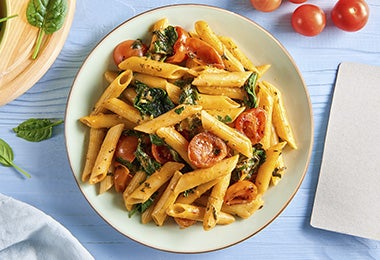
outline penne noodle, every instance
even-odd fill
[[[138,124],[144,121],[140,113],[137,109],[123,101],[117,98],[111,98],[104,102],[103,107],[111,111],[120,116],[133,123]]]
[[[154,133],[160,128],[174,125],[187,118],[201,111],[202,107],[197,105],[178,105],[178,106],[163,114],[151,120],[145,122],[139,125],[134,128],[135,130],[150,134]]]
[[[246,92],[241,88],[234,88],[214,87],[208,87],[198,86],[197,88],[200,93],[212,95],[216,95],[225,96],[233,99],[244,100],[246,96]]]
[[[243,112],[244,112],[246,108],[244,107],[240,107],[238,108],[218,109],[206,109],[205,111],[211,115],[215,117],[220,121],[227,123],[229,123],[234,122],[237,117]]]
[[[188,157],[188,150],[187,150],[189,142],[177,131],[172,127],[159,127],[161,128],[157,129],[156,134],[161,138],[172,148],[180,155],[182,159],[188,163],[193,169],[197,169],[196,168],[191,162]]]
[[[238,159],[238,155],[233,155],[235,156],[230,157],[219,162],[208,168],[204,168],[195,170],[187,173],[182,176],[179,180],[175,188],[175,193],[179,194],[184,191],[189,190],[202,184],[209,182],[213,180],[224,176],[230,173],[235,167],[237,163]]]
[[[97,156],[90,176],[89,183],[94,184],[99,182],[103,180],[106,176],[111,164],[116,147],[118,141],[121,135],[124,128],[124,124],[118,124],[118,125],[111,127],[108,131],[104,139]]]
[[[141,222],[142,224],[146,224],[152,221],[153,219],[152,215],[153,211],[159,200],[163,194],[166,188],[166,187],[164,184],[162,187],[161,186],[157,192],[157,199],[154,199],[153,203],[141,214]]]
[[[274,98],[273,119],[273,123],[275,127],[277,133],[279,137],[283,140],[287,141],[290,147],[294,149],[297,149],[295,138],[289,121],[283,100],[281,92],[272,84],[266,81],[262,81],[262,85],[268,89]]]
[[[179,179],[182,175],[182,173],[178,171],[176,171],[170,181],[168,185],[163,193],[160,197],[152,212],[152,217],[154,221],[158,226],[162,226],[167,217],[166,209],[170,206],[174,203],[178,195],[178,194],[174,193],[174,189]]]
[[[251,141],[244,135],[234,128],[230,127],[224,123],[218,120],[203,110],[201,113],[202,127],[203,125],[204,129],[209,131],[222,139],[226,142],[228,146],[237,151],[248,157],[252,157],[253,151]]]
[[[171,178],[176,171],[178,171],[184,167],[184,165],[180,163],[174,162],[167,162],[157,171],[151,175],[132,192],[126,199],[125,204],[134,204],[143,203],[147,201],[152,195],[155,192]]]
[[[124,124],[124,128],[127,129],[133,129],[136,125],[136,123],[131,122],[128,120],[116,114],[106,114],[100,113],[98,114],[85,116],[79,119],[82,123],[92,128],[110,128],[118,124]]]
[[[134,73],[133,79],[135,80],[133,81],[138,81],[143,83],[148,86],[152,88],[160,88],[166,90],[166,86],[168,83],[168,81],[166,79],[159,77],[141,73]]]
[[[106,129],[100,129],[90,128],[90,131],[88,145],[85,161],[85,163],[81,178],[82,182],[86,182],[88,181],[92,171],[97,156],[106,134]]]
[[[196,86],[213,87],[220,87],[239,88],[243,86],[248,78],[253,73],[250,71],[234,72],[222,71],[220,72],[212,72],[206,71],[202,72],[193,80],[192,84]]]
[[[231,176],[231,172],[226,175],[220,179],[220,181],[215,184],[212,189],[210,196],[209,196],[205,214],[204,213],[203,226],[204,230],[209,230],[213,228],[217,224],[222,206],[224,201],[224,197],[227,189],[230,183]]]
[[[286,144],[286,142],[285,141],[277,144],[269,148],[266,152],[266,159],[259,169],[255,181],[255,185],[257,186],[259,194],[263,194],[268,188],[271,180],[272,174],[275,170],[277,162],[278,159],[282,152],[282,151]]]
[[[102,106],[104,102],[111,98],[115,98],[120,96],[121,94],[127,87],[130,83],[132,79],[133,74],[131,70],[126,70],[121,73],[118,76],[106,89],[96,103],[93,111],[92,114],[104,113],[105,111],[103,106]]]
[[[180,66],[159,61],[153,60],[149,58],[133,56],[126,59],[119,64],[119,69],[124,70],[133,70],[131,71],[147,74],[153,76],[162,77],[168,79],[178,79],[186,75],[196,75],[196,73],[190,69]]]
[[[115,71],[112,71],[108,70],[104,73],[104,77],[107,83],[110,84],[118,77],[119,73]]]
[[[132,210],[133,206],[133,204],[129,204],[126,202],[128,197],[132,194],[132,193],[140,184],[144,182],[147,177],[147,174],[143,171],[137,171],[134,175],[129,183],[123,193],[123,199],[125,206],[128,211]]]
[[[201,106],[202,106],[203,109],[221,109],[232,108],[236,108],[240,107],[240,104],[230,98],[226,96],[218,95],[213,95],[199,94],[199,99],[197,100],[197,104]]]
[[[265,110],[267,115],[265,123],[264,134],[260,142],[263,146],[264,149],[268,149],[270,146],[271,141],[272,125],[273,103],[273,99],[269,91],[264,87],[263,87],[261,81],[257,87],[258,91],[257,89],[258,106]]]
[[[206,210],[206,208],[198,206],[187,204],[179,203],[175,203],[168,208],[166,212],[169,216],[176,218],[186,219],[199,221],[201,222],[203,221]],[[224,212],[220,212],[219,217],[217,221],[217,224],[224,225],[230,224],[234,222],[235,218],[231,215]]]
[[[190,194],[186,195],[186,196],[183,194],[178,196],[176,203],[191,204],[199,198],[206,192],[212,188],[216,183],[220,181],[220,178],[216,178],[218,179],[215,179],[205,183],[198,186],[193,190],[191,190]]]

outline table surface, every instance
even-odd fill
[[[50,215],[65,226],[89,251],[97,259],[110,259],[155,257],[159,259],[176,259],[179,255],[165,252],[150,248],[133,241],[116,231],[97,215],[84,198],[80,191],[71,172],[66,153],[63,125],[56,127],[51,139],[37,143],[28,142],[15,136],[11,129],[28,118],[63,118],[69,92],[75,76],[86,57],[100,40],[115,27],[124,21],[136,15],[153,8],[173,4],[190,3],[182,0],[122,1],[81,0],[76,2],[76,11],[71,30],[62,51],[48,72],[27,92],[15,100],[0,108],[0,138],[5,140],[12,146],[15,156],[15,162],[33,175],[32,179],[25,179],[12,168],[0,167],[0,192],[30,204]],[[308,171],[298,192],[287,208],[266,228],[254,236],[234,246],[218,251],[199,254],[180,255],[183,259],[223,259],[236,257],[242,259],[380,259],[380,241],[366,239],[313,228],[309,225],[318,179],[329,112],[338,65],[342,62],[346,61],[380,65],[380,2],[376,0],[368,0],[370,11],[369,21],[365,28],[355,33],[343,32],[333,26],[329,15],[334,1],[328,0],[321,0],[317,3],[327,12],[327,26],[321,35],[314,37],[304,37],[293,32],[290,23],[290,15],[297,5],[284,1],[279,9],[271,13],[262,13],[253,9],[248,0],[214,0],[200,1],[196,0],[191,3],[217,6],[250,18],[268,31],[284,45],[296,62],[304,78],[311,98],[314,118],[314,147]]]

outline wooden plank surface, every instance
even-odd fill
[[[31,58],[33,52],[39,29],[30,25],[26,18],[26,10],[29,0],[18,0],[16,1],[8,1],[8,15],[17,14],[18,16],[7,21],[7,27],[2,40],[2,47],[0,51],[0,106],[1,106],[15,99],[29,89],[43,76],[53,63],[61,50],[69,33],[75,10],[75,0],[68,0],[68,9],[64,24],[61,29],[50,35],[45,35],[38,57],[34,59]]]

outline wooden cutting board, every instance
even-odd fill
[[[39,29],[30,25],[26,18],[26,10],[29,0],[9,0],[7,3],[7,15],[18,14],[18,16],[7,21],[6,29],[1,43],[0,54],[0,106],[4,105],[20,96],[34,85],[47,71],[51,66],[60,52],[68,35],[74,15],[76,0],[68,0],[68,10],[64,24],[61,29],[50,35],[45,35],[38,57],[34,60],[31,57],[33,52]]]

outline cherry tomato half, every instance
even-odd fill
[[[261,140],[264,134],[265,127],[265,123],[267,119],[267,115],[265,110],[261,108],[257,107],[259,108],[253,108],[246,111],[242,113],[236,118],[235,123],[235,127],[236,129],[244,134],[251,140],[252,144],[256,144],[257,143]]]
[[[211,133],[207,132],[201,132],[193,137],[188,146],[188,155],[189,159],[196,167],[203,168],[211,167],[211,166],[225,158],[227,154],[227,146],[223,140]]]
[[[114,183],[115,191],[118,192],[123,192],[128,184],[132,178],[132,176],[129,171],[125,166],[123,166],[119,165],[115,167],[114,176]]]
[[[172,154],[171,154],[169,149],[167,146],[163,145],[157,146],[159,145],[152,144],[151,148],[152,154],[155,160],[160,163],[163,164],[169,161],[174,161]]]
[[[138,138],[134,136],[132,136],[122,135],[119,140],[115,151],[115,157],[126,161],[131,162],[135,159],[135,154],[134,154],[137,148],[138,144]]]
[[[368,20],[369,14],[369,8],[367,4],[364,0],[339,0],[332,9],[331,13],[331,17],[334,24],[339,28],[346,31],[352,32],[357,31],[363,28],[366,24]]]
[[[326,17],[324,11],[319,7],[315,5],[309,4],[305,4],[298,7],[293,13],[291,19],[291,24],[295,31],[303,35],[308,36],[315,36],[322,32],[325,27],[326,23]]]
[[[259,11],[264,12],[271,12],[277,9],[281,4],[282,0],[250,0],[251,3],[254,8]]]
[[[120,43],[114,48],[113,55],[114,63],[117,65],[127,58],[131,57],[132,56],[144,56],[147,50],[147,47],[139,40],[127,40]]]
[[[184,61],[187,57],[187,52],[186,41],[188,37],[188,35],[186,31],[182,28],[178,26],[175,27],[178,36],[177,40],[174,45],[173,47],[174,49],[174,55],[171,56],[166,59],[166,62],[171,63],[178,64]]]
[[[196,60],[196,62],[202,65],[211,65],[218,68],[223,69],[224,65],[223,61],[221,57],[218,53],[211,45],[204,41],[197,38],[187,38],[186,42],[187,52],[188,56],[192,59]]]
[[[257,197],[258,191],[257,187],[253,182],[246,180],[241,180],[243,181],[238,181],[228,187],[224,198],[224,202],[228,205],[232,205],[239,204],[248,203],[252,201]]]

